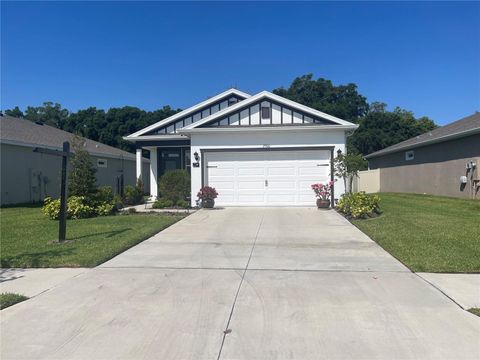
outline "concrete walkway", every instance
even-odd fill
[[[43,268],[39,269],[0,269],[0,292],[6,292],[15,293],[31,297],[38,295],[55,287],[67,280],[79,275],[89,270],[85,268]]]
[[[230,208],[219,210],[201,210],[99,267],[78,276],[32,299],[2,311],[2,359],[304,359],[477,359],[480,355],[480,318],[463,310],[438,290],[410,271],[335,212],[303,208],[250,209]]]
[[[417,274],[454,300],[456,302],[465,309],[476,308],[480,308],[480,274],[454,274],[432,273],[417,273]]]

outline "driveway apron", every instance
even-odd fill
[[[334,211],[322,211],[311,208],[228,208],[199,211],[93,270],[75,277],[44,293],[1,312],[1,359],[410,359],[480,359],[480,319],[462,309],[436,289],[414,274]]]

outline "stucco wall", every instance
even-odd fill
[[[335,146],[334,152],[335,156],[338,149],[345,153],[345,132],[336,130],[324,131],[316,131],[308,128],[303,130],[273,131],[243,131],[239,130],[226,132],[211,131],[210,133],[196,133],[191,135],[191,158],[194,159],[194,152],[201,154],[201,149],[230,149],[274,147],[279,147],[286,148],[290,147]],[[199,167],[191,167],[191,177],[192,205],[195,205],[196,195],[202,184],[202,162]],[[344,192],[343,180],[340,180],[335,183],[335,199],[341,196]]]
[[[11,204],[42,201],[45,196],[59,197],[60,178],[61,158],[46,154],[34,153],[32,148],[6,144],[1,144],[0,152],[1,164],[1,182],[0,186],[1,190],[0,196],[1,204]],[[134,185],[136,180],[135,177],[135,160],[125,160],[102,157],[92,156],[97,172],[96,174],[98,186],[111,186],[114,191],[116,187],[116,177],[121,174],[121,170],[123,169],[125,185]],[[97,159],[107,159],[107,168],[101,168],[97,167]],[[148,163],[144,163],[144,173],[148,174]],[[145,179],[146,183],[148,184],[149,179]]]
[[[480,193],[474,190],[472,179],[479,178],[478,171],[467,173],[465,166],[467,161],[472,160],[476,161],[478,167],[480,164],[480,157],[476,157],[439,162],[384,168],[380,170],[380,188],[382,192],[398,192],[428,194],[464,198],[480,198]],[[461,175],[467,175],[468,183],[461,187],[460,178]]]
[[[384,155],[376,158],[369,159],[369,169],[373,169],[382,168],[429,163],[438,162],[442,162],[460,159],[466,159],[476,157],[480,157],[480,134],[475,134],[475,135],[425,146],[412,149],[414,152],[414,160],[405,160],[405,154],[406,150]]]
[[[369,160],[369,169],[380,169],[380,192],[398,192],[428,194],[464,198],[480,198],[478,187],[474,188],[473,180],[480,178],[478,170],[480,163],[480,133],[470,136],[425,146],[414,149],[414,159],[407,161],[405,157],[405,151],[389,154]],[[477,163],[477,170],[466,173],[466,162],[472,160]],[[464,175],[468,177],[468,183],[462,186],[459,179]]]

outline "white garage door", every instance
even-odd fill
[[[226,152],[207,152],[205,175],[206,184],[216,189],[219,194],[215,204],[222,206],[315,206],[315,197],[310,185],[317,183],[327,183],[330,179],[330,150],[305,150],[275,151]]]

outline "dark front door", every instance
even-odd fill
[[[182,169],[182,159],[181,148],[174,148],[172,149],[162,149],[158,151],[160,152],[159,165],[160,169],[159,174],[163,174],[169,170]]]

